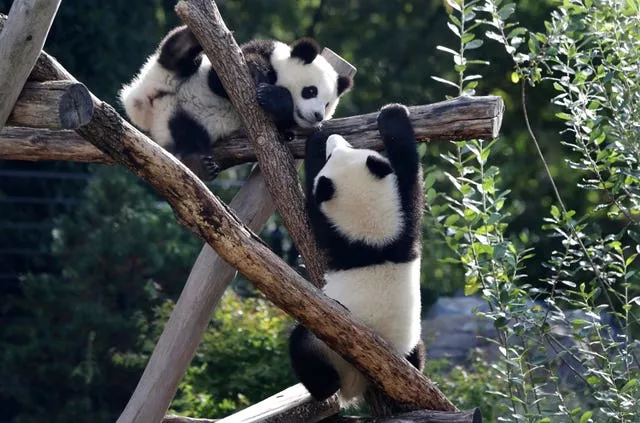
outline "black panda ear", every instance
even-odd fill
[[[330,200],[334,196],[335,192],[335,187],[332,181],[328,178],[324,176],[320,176],[318,180],[316,185],[314,198],[317,205],[319,206],[322,202]]]
[[[367,157],[366,164],[371,173],[377,177],[377,178],[381,179],[393,172],[391,165],[385,160],[379,157],[371,155]]]
[[[337,86],[337,90],[338,96],[339,96],[348,91],[352,88],[353,84],[353,79],[350,77],[341,75],[339,76],[338,77]]]
[[[306,64],[310,64],[316,57],[320,52],[320,47],[316,41],[310,38],[303,38],[296,41],[290,45],[291,51],[291,57],[300,59]]]

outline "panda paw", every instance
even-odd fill
[[[265,83],[260,83],[257,88],[257,101],[263,109],[269,113],[273,114],[276,120],[283,120],[290,119],[293,115],[293,99],[289,90],[283,87]]]
[[[388,137],[397,139],[406,137],[412,135],[412,126],[409,117],[410,113],[406,106],[397,103],[395,104],[388,104],[381,108],[377,118],[378,128],[380,133],[383,138]]]
[[[202,159],[207,176],[207,181],[210,181],[214,179],[221,173],[222,169],[215,161],[212,156],[203,156]]]

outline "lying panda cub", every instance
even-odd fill
[[[146,62],[133,81],[122,88],[119,94],[127,115],[136,126],[149,133],[153,140],[187,163],[205,158],[207,167],[202,179],[211,180],[217,175],[219,168],[210,156],[213,143],[241,127],[240,119],[230,102],[219,78],[194,35],[185,25],[172,30],[160,44],[158,49]],[[338,75],[331,65],[320,53],[319,45],[313,39],[301,39],[289,45],[273,40],[253,40],[243,45],[242,50],[257,89],[257,98],[262,107],[272,115],[279,129],[283,131],[297,126],[305,128],[318,127],[322,121],[332,117],[341,96],[352,87],[352,78]]]
[[[312,228],[318,243],[328,254],[325,292],[389,342],[421,372],[424,366],[424,349],[420,336],[420,268],[423,201],[423,179],[415,137],[407,108],[396,103],[382,108],[378,117],[378,125],[388,158],[373,150],[353,148],[342,136],[318,132],[307,139],[305,165],[307,208]],[[367,388],[368,382],[362,374],[329,348],[302,325],[297,325],[290,336],[290,354],[295,374],[315,399],[322,401],[338,391],[343,405],[355,403]]]

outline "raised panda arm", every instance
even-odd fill
[[[420,170],[420,166],[415,135],[409,116],[409,111],[405,106],[398,104],[389,104],[382,108],[377,118],[378,128],[382,138],[388,158],[397,176],[399,185],[403,199],[407,196],[411,196],[418,181]]]

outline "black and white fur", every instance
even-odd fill
[[[190,155],[207,157],[215,168],[215,164],[209,156],[214,142],[240,128],[242,122],[231,104],[219,78],[194,35],[187,27],[183,26],[173,30],[165,37],[154,54],[150,56],[136,77],[120,91],[120,98],[131,121],[142,130],[148,132],[153,140],[177,156],[183,158]],[[338,74],[320,53],[319,45],[313,39],[300,39],[290,46],[274,40],[253,40],[243,45],[242,50],[257,88],[257,98],[262,107],[271,114],[281,132],[297,126],[305,128],[317,127],[323,121],[332,117],[341,96],[352,87],[352,79]],[[215,177],[216,169],[212,168],[210,178]]]
[[[308,138],[306,146],[305,169],[307,206],[312,228],[319,244],[328,253],[328,267],[324,292],[339,303],[393,345],[397,353],[404,356],[416,367],[422,371],[424,364],[424,351],[421,339],[420,300],[420,269],[423,199],[423,181],[415,137],[406,107],[395,104],[382,107],[378,117],[378,127],[384,142],[387,158],[373,150],[353,148],[343,137],[319,132]],[[297,325],[290,336],[290,355],[295,373],[314,398],[321,401],[339,390],[343,406],[356,402],[368,387],[368,382],[362,374],[329,348],[302,325]]]

